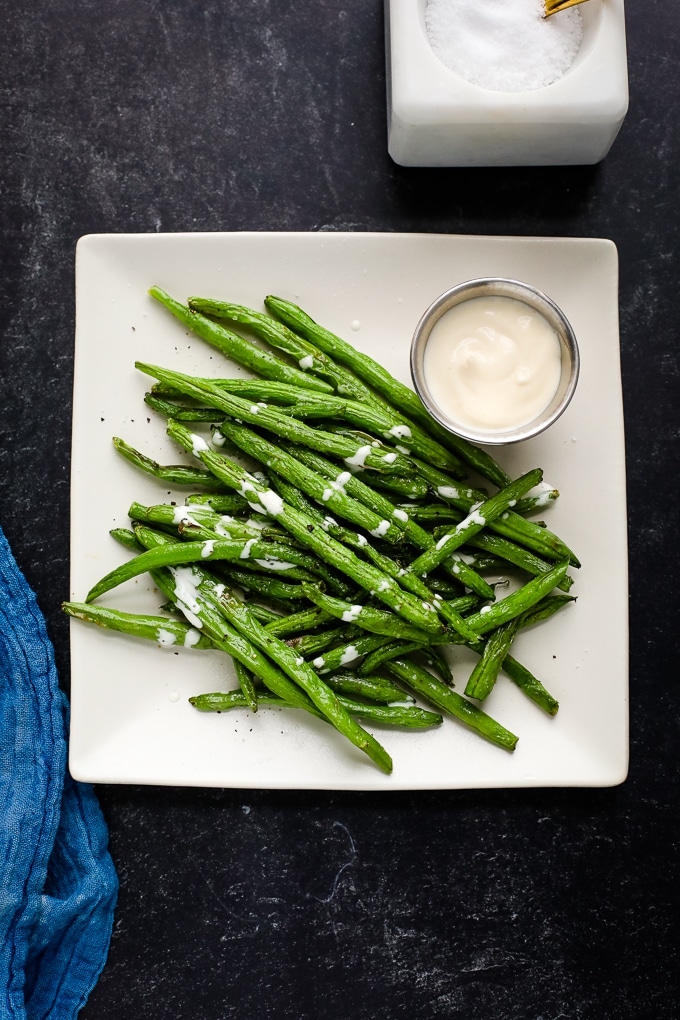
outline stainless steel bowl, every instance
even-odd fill
[[[580,358],[577,340],[570,324],[562,311],[551,299],[531,285],[516,280],[501,278],[485,278],[465,282],[443,293],[427,309],[418,323],[413,336],[410,361],[412,378],[417,393],[430,414],[443,426],[453,434],[483,445],[502,445],[515,443],[536,436],[549,427],[564,412],[574,393],[579,376]],[[519,426],[502,430],[475,429],[454,420],[437,404],[429,390],[424,370],[425,352],[432,329],[439,318],[455,305],[471,299],[484,296],[497,296],[513,298],[524,303],[541,314],[553,328],[559,340],[561,353],[561,372],[559,385],[551,401],[536,418]]]

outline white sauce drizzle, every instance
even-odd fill
[[[184,647],[191,648],[198,644],[201,638],[200,632],[195,627],[190,627],[186,632],[184,640]]]
[[[371,451],[371,445],[365,445],[358,448],[355,454],[349,458],[345,458],[345,463],[352,467],[363,468],[367,457]]]
[[[410,438],[412,435],[411,429],[406,425],[395,425],[389,430],[389,434],[397,438]]]
[[[253,545],[256,541],[255,537],[247,540],[243,547],[239,556],[240,559],[246,559],[250,558],[250,553]]]
[[[156,639],[159,645],[167,647],[176,644],[176,635],[170,631],[162,627],[158,627],[156,634]]]
[[[281,560],[275,559],[255,559],[254,562],[263,567],[276,571],[285,571],[294,568],[295,564]]]
[[[263,492],[258,493],[259,500],[269,515],[275,517],[279,515],[283,512],[284,506],[283,501],[279,495],[271,489],[268,489]]]
[[[195,434],[191,434],[192,448],[192,453],[195,457],[199,457],[201,452],[209,452],[209,446],[203,438]]]
[[[350,609],[343,611],[341,618],[343,622],[350,623],[355,622],[358,618],[363,608],[361,605],[352,605]]]
[[[198,586],[201,580],[201,574],[192,567],[187,566],[183,567],[169,567],[174,582],[177,605],[191,624],[199,630],[203,630],[203,624],[196,614],[200,612],[200,606]]]
[[[455,500],[460,498],[460,494],[458,489],[454,487],[448,486],[439,486],[437,489],[438,494],[445,499],[450,499]]]
[[[390,527],[390,522],[386,520],[381,520],[378,526],[370,531],[370,534],[377,538],[383,537],[388,531]]]

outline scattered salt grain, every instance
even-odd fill
[[[456,0],[428,0],[425,13],[427,34],[434,53],[449,68],[471,83],[485,89],[506,92],[531,91],[545,87],[560,79],[572,65],[582,41],[583,24],[580,12],[572,8],[544,18],[544,0]]]

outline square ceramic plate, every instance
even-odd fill
[[[355,233],[196,233],[192,234],[92,235],[79,240],[76,258],[76,332],[72,480],[72,599],[82,600],[93,583],[127,556],[107,532],[126,523],[130,502],[155,503],[183,497],[132,468],[115,453],[110,439],[114,434],[163,463],[182,460],[165,435],[164,423],[142,403],[150,381],[133,367],[136,359],[213,377],[240,371],[188,332],[146,293],[154,283],[184,301],[191,294],[221,297],[260,309],[269,292],[294,300],[319,321],[373,355],[407,383],[410,336],[422,312],[438,294],[458,283],[479,276],[511,276],[536,285],[561,306],[578,334],[582,363],[580,383],[569,409],[550,430],[534,440],[496,453],[512,476],[538,465],[562,495],[545,517],[582,559],[573,590],[579,600],[556,618],[519,635],[515,653],[561,702],[558,714],[549,719],[503,677],[485,704],[488,711],[520,737],[512,755],[485,742],[453,720],[425,733],[382,730],[378,735],[394,758],[394,772],[389,778],[325,725],[296,712],[269,710],[211,715],[197,713],[186,700],[194,694],[235,686],[231,669],[219,653],[163,648],[72,620],[72,700],[70,766],[75,779],[94,782],[226,787],[377,790],[538,786],[606,786],[621,783],[627,774],[628,737],[626,493],[618,328],[617,254],[612,242],[594,239],[514,238]],[[146,576],[108,593],[101,603],[127,610],[157,612],[161,599]],[[467,662],[456,668],[459,691],[465,686]]]

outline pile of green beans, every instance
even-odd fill
[[[136,468],[174,487],[190,490],[181,502],[129,506],[130,527],[110,533],[135,555],[97,582],[82,601],[63,603],[65,613],[85,621],[167,645],[222,650],[232,661],[239,687],[229,692],[207,692],[189,700],[198,711],[217,712],[273,706],[305,711],[334,727],[386,774],[392,770],[392,757],[367,727],[435,728],[450,716],[502,749],[513,751],[519,738],[481,708],[502,673],[550,716],[558,712],[557,700],[511,653],[515,635],[575,601],[569,592],[579,560],[559,536],[529,516],[558,498],[537,468],[512,480],[488,453],[448,433],[429,417],[416,395],[379,364],[321,326],[293,303],[272,296],[265,298],[266,313],[214,299],[192,298],[185,305],[155,286],[149,293],[192,332],[252,373],[253,378],[201,378],[141,362],[135,366],[154,380],[145,402],[167,420],[167,433],[180,449],[192,455],[192,464],[161,465],[115,436],[115,449]],[[94,604],[106,591],[147,572],[167,600],[156,615],[136,615]],[[461,694],[454,691],[456,645],[479,655]],[[508,595],[488,576],[515,575],[519,585]]]

